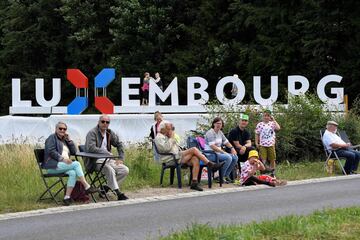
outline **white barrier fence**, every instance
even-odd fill
[[[68,132],[71,138],[78,144],[84,144],[85,138],[88,131],[97,125],[100,114],[89,115],[85,114],[83,115],[52,115],[48,118],[36,117],[6,116],[0,117],[0,144],[13,143],[19,143],[42,144],[50,134],[54,132],[56,123],[60,121],[65,122],[68,126]],[[125,114],[116,114],[110,115],[111,119],[110,128],[118,134],[121,140],[126,143],[144,142],[144,138],[149,136],[151,126],[154,122],[153,118],[153,114],[146,114],[149,109],[153,112],[159,110],[163,113],[164,119],[173,123],[176,129],[176,133],[184,137],[188,131],[196,129],[197,122],[202,120],[201,115],[207,115],[206,110],[202,105],[199,113],[186,113],[176,114],[168,112],[180,112],[185,110],[185,106],[159,106],[150,107],[144,105],[140,110],[141,114],[126,114],[136,109],[134,108],[125,109]],[[261,105],[237,105],[230,110],[240,113],[245,111],[248,108],[261,111]],[[328,111],[342,113],[345,108],[343,103],[338,105],[324,105],[324,109]],[[200,110],[187,106],[187,111]],[[164,114],[165,111],[170,114]]]
[[[96,126],[100,115],[52,115],[48,118],[38,117],[4,116],[0,117],[0,144],[15,143],[43,144],[48,136],[55,131],[55,126],[57,122],[61,121],[66,123],[68,127],[68,132],[71,138],[78,144],[84,144],[87,132],[91,129]],[[151,126],[154,122],[153,118],[153,114],[125,114],[121,115],[110,115],[111,121],[110,128],[118,134],[121,140],[125,143],[131,142],[131,143],[144,141],[144,138],[149,136]],[[164,118],[174,124],[177,133],[181,136],[185,136],[187,131],[196,129],[196,122],[202,119],[200,114],[163,114]]]

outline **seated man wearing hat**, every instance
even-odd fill
[[[346,158],[346,162],[344,168],[346,174],[355,174],[357,170],[360,158],[360,152],[354,150],[349,148],[352,145],[349,143],[345,143],[336,133],[338,124],[334,121],[328,121],[327,123],[326,130],[323,136],[323,142],[327,150],[330,151],[334,150],[338,156],[338,157],[342,157]]]
[[[240,118],[238,126],[231,130],[228,135],[228,139],[237,152],[238,158],[238,166],[240,170],[240,162],[244,162],[248,159],[248,155],[249,151],[254,149],[252,146],[251,139],[251,135],[249,131],[245,128],[248,126],[249,120],[249,116],[245,114],[240,114]]]

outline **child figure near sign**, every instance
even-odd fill
[[[153,79],[148,72],[145,72],[144,75],[143,84],[141,88],[142,92],[142,103],[140,104],[144,105],[148,105],[149,92],[149,88],[150,80]]]
[[[270,168],[275,170],[276,153],[275,149],[276,137],[275,131],[280,130],[280,126],[271,114],[271,110],[265,110],[263,114],[263,121],[258,123],[255,130],[255,142],[256,146],[259,151],[261,160],[265,163],[266,161],[270,161]]]

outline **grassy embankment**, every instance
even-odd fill
[[[14,212],[34,209],[45,208],[55,206],[54,202],[46,201],[37,202],[36,200],[44,190],[44,186],[40,177],[33,150],[34,147],[29,145],[0,145],[0,160],[1,164],[0,173],[0,181],[1,185],[0,192],[0,213]],[[143,148],[132,147],[126,150],[126,165],[129,166],[131,173],[124,183],[123,190],[127,192],[137,189],[147,187],[159,187],[160,166],[153,162],[151,150]],[[322,162],[306,162],[308,163],[286,164],[279,164],[277,174],[279,178],[289,180],[295,180],[329,176],[324,170]],[[168,174],[164,179],[164,183],[165,187],[169,187]]]
[[[252,223],[244,225],[225,225],[216,227],[212,227],[208,225],[202,225],[194,224],[183,231],[160,239],[167,240],[180,240],[195,239],[199,240],[204,239],[220,239],[265,240],[275,239],[278,240],[295,240],[318,239],[336,240],[337,239],[359,239],[360,231],[360,206],[352,208],[318,211],[308,216],[287,216],[271,221],[267,221],[256,223]]]

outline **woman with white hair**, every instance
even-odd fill
[[[167,121],[162,121],[159,125],[160,131],[155,138],[155,143],[158,150],[160,154],[160,161],[168,165],[175,165],[173,156],[167,155],[161,155],[161,153],[171,153],[175,155],[175,158],[178,163],[186,164],[193,167],[192,172],[192,182],[190,188],[199,191],[203,191],[198,182],[197,178],[200,168],[200,159],[206,165],[210,168],[216,171],[222,167],[225,163],[220,163],[220,164],[209,161],[198,149],[194,147],[183,151],[181,151],[179,147],[175,138],[175,134],[173,129],[173,125]]]

